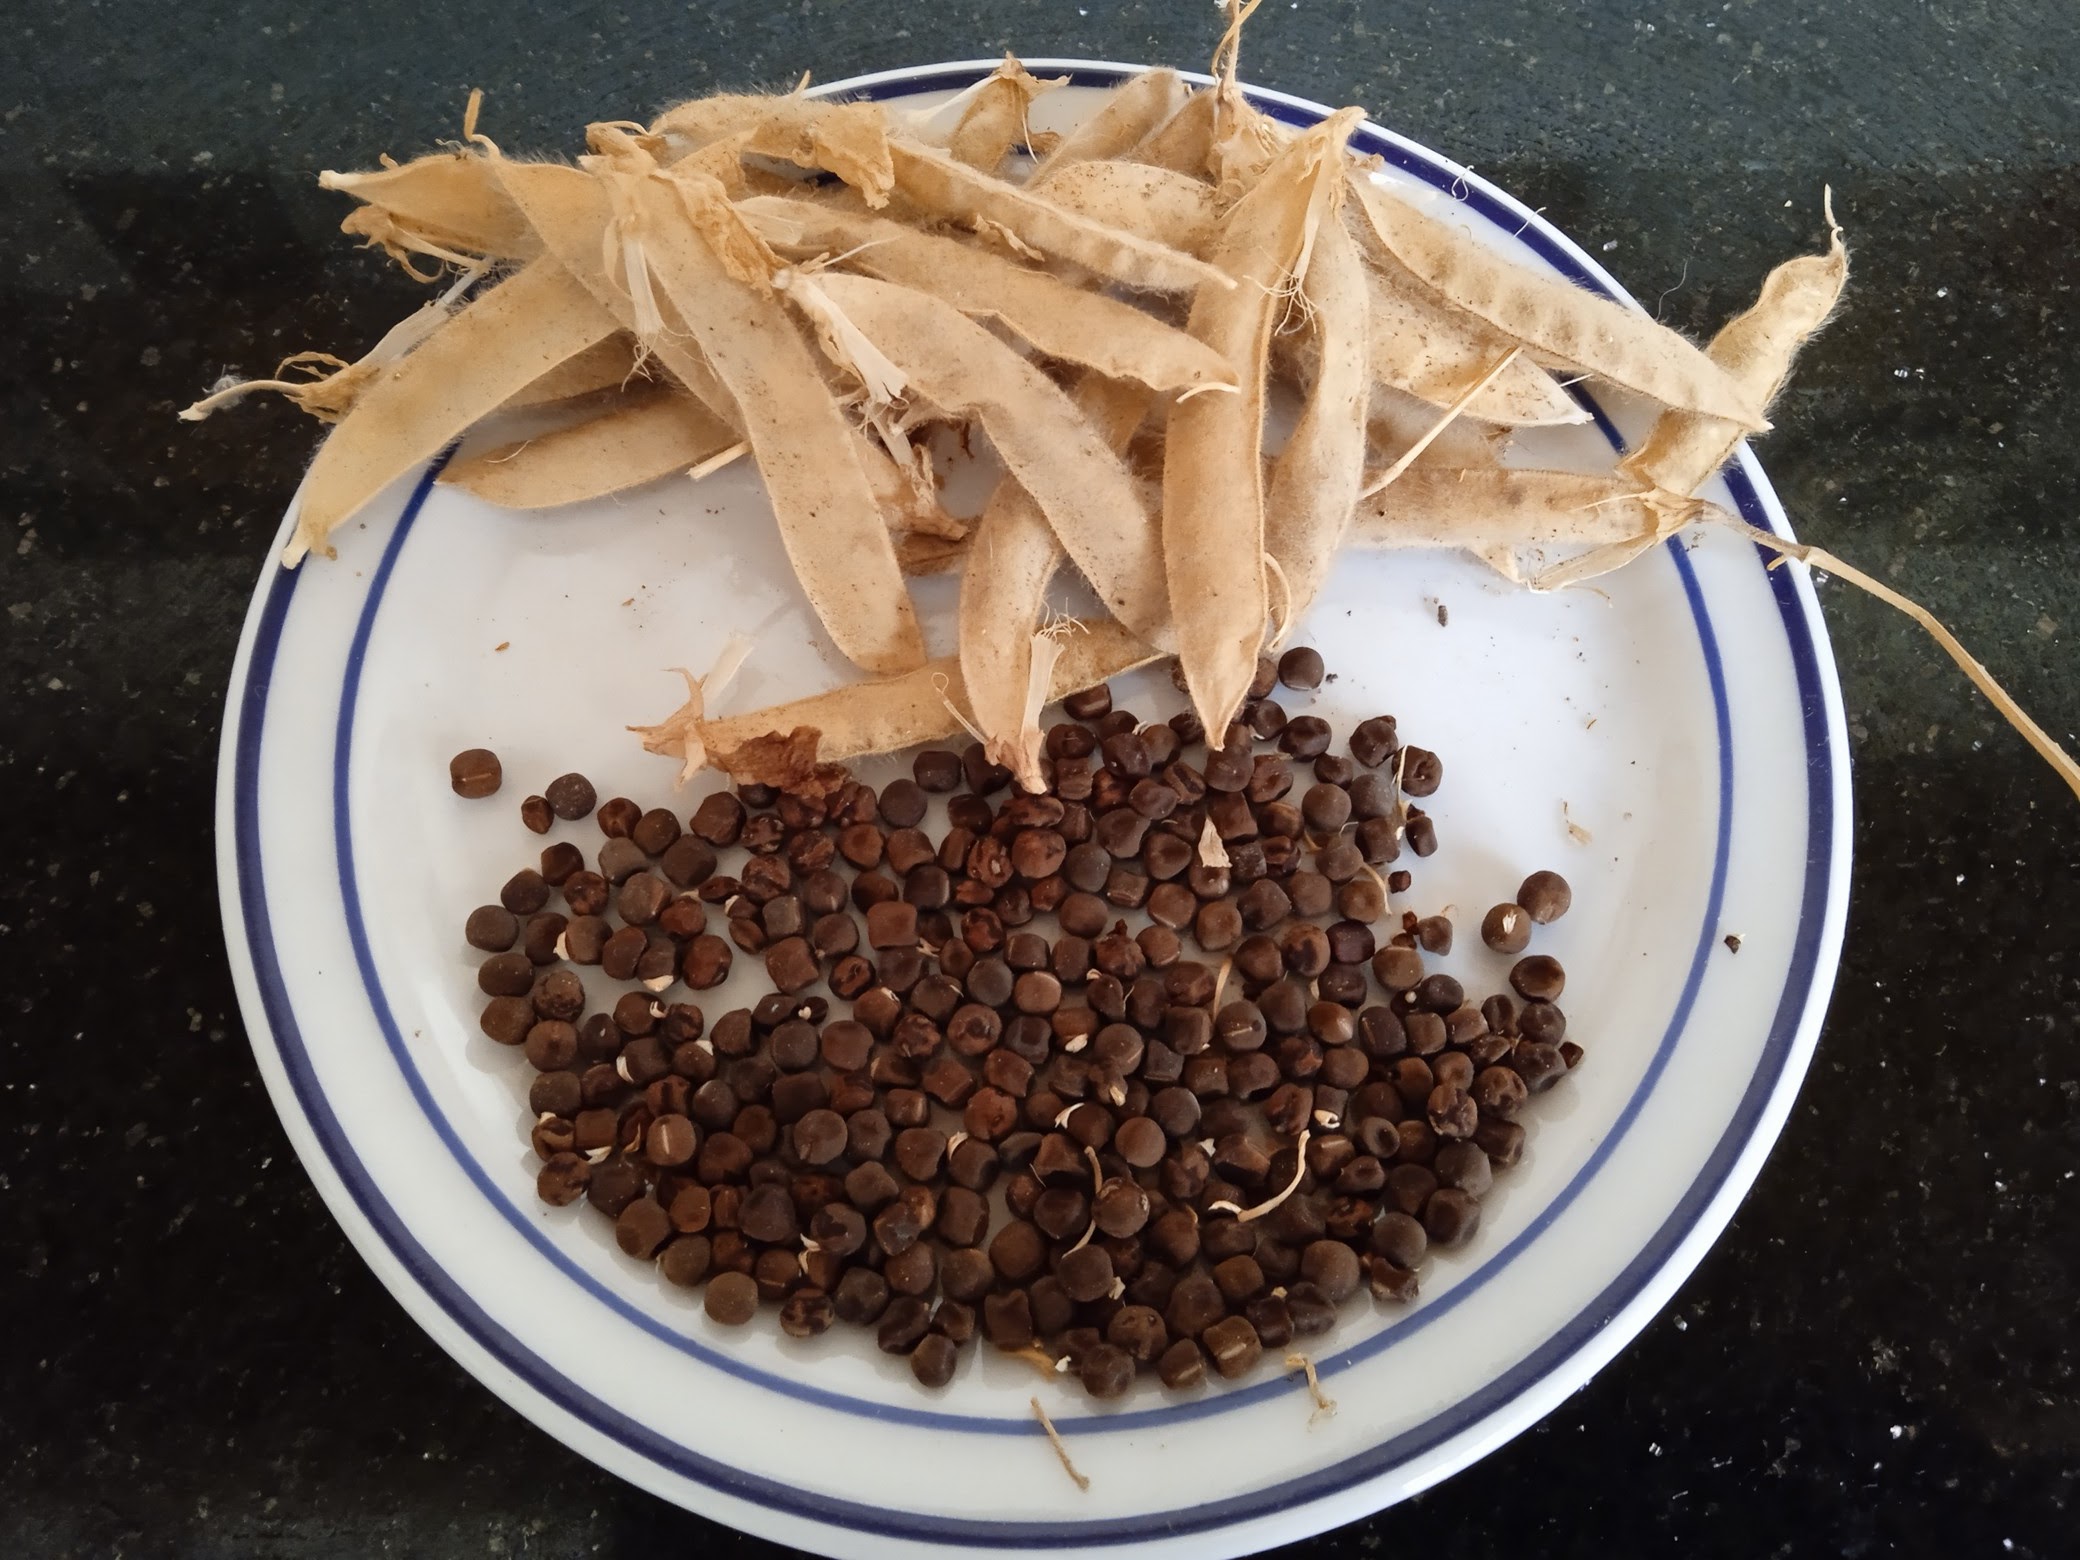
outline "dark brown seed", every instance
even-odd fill
[[[1405,838],[1412,853],[1420,858],[1426,858],[1435,853],[1438,843],[1433,820],[1418,810],[1411,808],[1405,830]]]
[[[1423,1223],[1430,1242],[1448,1248],[1463,1244],[1476,1233],[1480,1220],[1480,1206],[1476,1197],[1455,1187],[1441,1187],[1429,1197],[1422,1214]]]
[[[958,1348],[951,1339],[941,1333],[930,1333],[919,1340],[910,1354],[910,1367],[917,1381],[926,1388],[938,1389],[947,1386],[954,1376],[958,1360]]]
[[[712,1196],[708,1188],[697,1184],[683,1185],[674,1195],[667,1209],[674,1228],[684,1234],[700,1233],[709,1227],[713,1210]]]
[[[609,838],[601,848],[598,859],[599,874],[610,883],[618,885],[647,865],[647,857],[633,841],[624,837]]]
[[[1302,800],[1302,813],[1309,828],[1318,834],[1330,834],[1341,828],[1351,816],[1351,796],[1344,788],[1318,782],[1309,788]]]
[[[662,879],[649,872],[638,872],[623,882],[616,896],[616,911],[627,925],[641,927],[654,923],[670,895],[670,890]]]
[[[1428,797],[1438,790],[1442,782],[1443,768],[1441,759],[1435,754],[1419,747],[1409,746],[1400,762],[1400,785],[1403,792],[1410,797]]]
[[[915,776],[920,790],[941,793],[949,791],[961,783],[961,762],[959,754],[947,752],[945,748],[926,748],[910,761],[910,773]]]
[[[1030,1346],[1034,1341],[1034,1328],[1029,1299],[1022,1289],[984,1295],[982,1323],[984,1334],[995,1347],[1007,1351],[1016,1351]]]
[[[1565,974],[1560,962],[1548,955],[1532,955],[1518,961],[1509,973],[1510,984],[1517,994],[1530,1001],[1555,1002],[1564,990]]]
[[[641,816],[642,810],[632,799],[617,796],[600,805],[595,816],[597,825],[603,835],[611,839],[624,839],[628,837]]]
[[[749,1274],[726,1270],[709,1279],[704,1296],[704,1307],[709,1318],[721,1325],[738,1326],[749,1322],[757,1313],[760,1298],[756,1282]]]
[[[479,799],[495,794],[502,782],[501,762],[493,751],[483,748],[473,748],[457,753],[449,763],[451,786],[456,795],[469,799]]]
[[[870,1325],[880,1318],[889,1303],[890,1295],[888,1285],[881,1275],[869,1268],[855,1266],[846,1270],[832,1294],[834,1307],[838,1318],[854,1325]]]
[[[1375,769],[1399,752],[1401,746],[1395,720],[1390,716],[1380,716],[1363,721],[1353,729],[1349,741],[1350,754],[1362,766]]]
[[[1323,756],[1333,738],[1332,729],[1327,722],[1317,717],[1303,715],[1289,720],[1279,735],[1279,750],[1292,757],[1301,760],[1314,760]],[[1326,780],[1328,776],[1318,774],[1316,778]]]
[[[1110,1254],[1104,1246],[1092,1244],[1071,1252],[1062,1258],[1056,1275],[1071,1298],[1078,1301],[1094,1301],[1107,1296],[1114,1281],[1115,1273]]]
[[[540,870],[545,881],[561,889],[574,874],[583,870],[585,859],[582,851],[573,842],[564,841],[554,843],[544,848],[540,857]]]
[[[1567,1023],[1564,1011],[1549,1002],[1527,1002],[1517,1014],[1515,1032],[1526,1039],[1548,1044],[1559,1044],[1566,1035]],[[1490,1000],[1508,1001],[1507,996]]]
[[[1522,1078],[1529,1094],[1541,1093],[1552,1086],[1568,1069],[1559,1046],[1528,1040],[1519,1042],[1510,1056],[1510,1065]]]
[[[1077,1360],[1078,1375],[1087,1392],[1094,1398],[1110,1399],[1122,1396],[1131,1388],[1136,1371],[1135,1358],[1123,1349],[1108,1343],[1101,1343],[1081,1353]]]
[[[573,772],[559,776],[545,788],[545,797],[555,816],[566,821],[574,821],[589,815],[597,804],[596,792],[590,781],[584,775]]]
[[[537,1193],[540,1200],[552,1206],[567,1206],[585,1195],[592,1168],[586,1159],[575,1153],[563,1152],[553,1156],[543,1164],[537,1176]]]
[[[1255,1368],[1262,1355],[1262,1344],[1254,1328],[1244,1316],[1229,1316],[1205,1328],[1201,1341],[1216,1370],[1225,1378],[1234,1379],[1245,1375]]]
[[[1417,923],[1415,934],[1418,944],[1424,951],[1441,956],[1450,953],[1453,942],[1453,924],[1448,917],[1438,915],[1423,918]]]
[[[1134,1362],[1152,1363],[1169,1348],[1168,1331],[1159,1312],[1148,1305],[1131,1304],[1121,1308],[1106,1325],[1105,1336],[1109,1345],[1126,1353]]]
[[[791,993],[804,990],[819,979],[820,969],[814,952],[803,937],[793,936],[781,940],[765,952],[765,959],[768,976],[778,991]]]
[[[1448,975],[1438,973],[1425,976],[1416,986],[1411,994],[1412,1001],[1422,1009],[1441,1015],[1451,1013],[1464,1003],[1464,993],[1460,982]]]
[[[465,938],[471,946],[489,953],[502,954],[513,946],[519,932],[519,921],[514,913],[502,906],[485,905],[471,912],[465,927]]]
[[[1268,741],[1276,739],[1283,730],[1287,720],[1287,714],[1283,707],[1269,698],[1247,701],[1243,711],[1243,722],[1258,739]]]
[[[597,1166],[591,1176],[586,1195],[592,1205],[611,1218],[617,1218],[625,1207],[643,1193],[645,1182],[644,1173],[638,1165],[626,1160],[616,1159]]]
[[[544,1018],[573,1021],[582,1013],[584,1005],[584,989],[576,974],[570,970],[558,968],[545,971],[536,978],[530,998],[538,1015]]]
[[[805,1338],[817,1336],[828,1330],[835,1319],[835,1307],[830,1295],[819,1289],[810,1288],[796,1291],[783,1305],[779,1318],[781,1330],[790,1337]]]
[[[1288,688],[1301,691],[1311,691],[1321,686],[1325,673],[1325,665],[1319,652],[1308,646],[1296,646],[1286,651],[1277,662],[1277,680]]]
[[[650,1198],[640,1198],[627,1204],[616,1220],[616,1240],[623,1252],[639,1260],[648,1260],[656,1254],[672,1234],[669,1218],[662,1206]]]
[[[529,916],[539,911],[546,905],[549,895],[549,885],[538,871],[528,868],[515,873],[500,890],[500,901],[504,908],[518,916]]]
[[[689,988],[695,990],[711,989],[728,978],[733,956],[729,943],[710,934],[694,938],[688,946],[681,962],[681,977]]]
[[[1230,1307],[1239,1306],[1242,1302],[1259,1293],[1267,1286],[1265,1276],[1254,1256],[1239,1253],[1215,1264],[1211,1275]]]
[[[1492,1164],[1485,1152],[1473,1142],[1459,1141],[1441,1145],[1432,1167],[1442,1185],[1455,1188],[1477,1198],[1486,1194],[1493,1182]]]
[[[735,844],[741,836],[746,816],[744,805],[728,792],[715,792],[704,798],[688,821],[692,833],[711,846],[719,848]]]
[[[566,903],[574,918],[597,916],[608,905],[609,891],[606,879],[599,874],[588,870],[580,870],[569,875],[561,886]]]
[[[665,1247],[660,1259],[660,1268],[667,1281],[685,1287],[697,1287],[705,1278],[712,1264],[712,1246],[708,1237],[698,1234],[683,1234]]]
[[[1511,1067],[1498,1065],[1485,1068],[1474,1078],[1471,1093],[1483,1117],[1495,1117],[1505,1121],[1512,1120],[1520,1111],[1529,1093],[1527,1082],[1523,1075]]]
[[[1244,1315],[1256,1331],[1262,1346],[1275,1350],[1284,1347],[1293,1335],[1291,1315],[1284,1297],[1277,1294],[1265,1294],[1247,1302],[1242,1309]]]
[[[532,795],[522,800],[519,810],[523,825],[536,834],[546,834],[553,825],[554,815],[546,798],[539,795]]]
[[[630,831],[630,838],[650,856],[661,856],[681,837],[682,829],[676,816],[669,810],[659,808],[642,814]]]
[[[1529,912],[1517,903],[1496,904],[1487,912],[1482,921],[1481,934],[1484,944],[1493,951],[1512,955],[1520,953],[1528,945],[1531,923]]]
[[[988,1254],[1000,1278],[1013,1284],[1026,1283],[1041,1270],[1047,1258],[1046,1241],[1037,1227],[1023,1220],[1014,1220],[1006,1225],[990,1242]]]
[[[1346,756],[1323,752],[1315,759],[1313,769],[1315,779],[1329,784],[1351,785],[1358,774],[1358,767],[1353,760]]]
[[[927,1296],[937,1288],[938,1262],[934,1246],[919,1240],[898,1253],[888,1256],[883,1265],[883,1274],[892,1289],[902,1295]]]
[[[1075,721],[1090,721],[1099,719],[1112,712],[1112,697],[1109,685],[1101,683],[1090,688],[1068,695],[1062,701],[1064,711]]]
[[[1188,1390],[1202,1385],[1205,1377],[1205,1358],[1198,1344],[1192,1338],[1180,1338],[1171,1343],[1160,1358],[1157,1367],[1159,1377],[1165,1386],[1173,1390]]]
[[[1516,901],[1537,924],[1547,924],[1565,915],[1571,904],[1571,887],[1560,874],[1546,870],[1531,873],[1520,887]]]
[[[525,1039],[525,1051],[531,1065],[544,1072],[557,1071],[570,1067],[576,1061],[578,1046],[577,1030],[566,1021],[545,1020],[532,1025]]]

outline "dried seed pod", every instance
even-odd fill
[[[943,219],[973,223],[978,219],[1003,229],[1036,254],[1074,262],[1117,282],[1157,291],[1190,292],[1204,285],[1211,291],[1233,290],[1235,280],[1204,261],[1088,219],[1029,190],[968,168],[934,148],[898,140],[890,143],[897,186],[910,205]]]
[[[1166,441],[1162,529],[1176,643],[1196,711],[1209,732],[1223,731],[1233,719],[1253,677],[1269,604],[1264,549],[1264,495],[1260,460],[1268,342],[1287,291],[1306,268],[1311,242],[1340,190],[1342,143],[1360,113],[1350,108],[1296,139],[1227,215],[1215,251],[1216,261],[1246,284],[1227,292],[1202,290],[1192,307],[1191,332],[1220,351],[1241,375],[1241,393],[1199,395],[1172,406]]]
[[[710,462],[727,449],[743,448],[734,430],[684,392],[652,389],[623,399],[598,415],[518,443],[495,447],[455,460],[442,472],[441,480],[504,507],[527,509],[572,503],[627,489]]]
[[[334,529],[401,475],[424,462],[541,373],[613,333],[614,321],[559,264],[541,258],[437,324],[414,349],[366,384],[316,457],[299,498],[296,528],[282,558],[292,568],[313,549],[330,554],[328,538]]]
[[[1216,231],[1218,213],[1214,188],[1203,180],[1153,165],[1120,161],[1086,161],[1063,168],[1046,186],[1050,199],[1090,219],[1134,233],[1146,239],[1189,254],[1203,254]]]
[[[1037,166],[1027,182],[1030,188],[1047,187],[1072,168],[1102,163],[1128,153],[1175,113],[1188,91],[1175,71],[1160,68],[1138,74],[1109,93],[1103,103],[1057,142]]]
[[[1209,347],[1136,307],[973,246],[868,215],[844,212],[803,200],[760,196],[738,206],[765,240],[798,259],[842,252],[844,265],[880,279],[928,292],[970,316],[996,319],[1048,357],[1137,381],[1157,390],[1190,390],[1206,384],[1234,384],[1234,371]]]
[[[1062,543],[1120,622],[1143,639],[1161,635],[1169,612],[1160,539],[1121,460],[1065,393],[1029,362],[945,301],[922,291],[855,276],[826,273],[815,282],[850,323],[896,364],[911,385],[940,409],[977,419],[1014,477],[1034,498]]]
[[[1352,170],[1348,183],[1364,221],[1357,225],[1379,263],[1401,269],[1454,306],[1490,324],[1544,359],[1577,368],[1673,407],[1709,413],[1755,432],[1767,427],[1759,398],[1693,344],[1636,310],[1593,295],[1563,279],[1511,263],[1420,210],[1361,171]]]
[[[1265,513],[1265,548],[1280,567],[1288,596],[1278,624],[1281,637],[1312,603],[1326,577],[1363,483],[1367,439],[1368,359],[1361,261],[1341,222],[1322,223],[1301,282],[1318,356],[1318,369],[1298,422],[1272,469]]]

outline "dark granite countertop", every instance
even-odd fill
[[[171,414],[226,370],[261,371],[289,349],[368,340],[416,295],[375,257],[349,249],[311,175],[453,135],[466,88],[483,85],[502,145],[567,150],[583,121],[650,110],[686,93],[1002,51],[1200,63],[1217,29],[1207,1],[758,0],[672,7],[100,2],[14,7],[0,77],[0,372],[5,604],[0,949],[7,956],[0,1162],[0,1547],[17,1556],[661,1555],[772,1552],[619,1484],[505,1410],[415,1328],[350,1251],[295,1162],[246,1049],[214,916],[211,800],[223,690],[245,601],[312,434],[279,406],[189,430]],[[2075,1555],[2080,1471],[2080,806],[1909,624],[1835,585],[1824,589],[1855,744],[1857,865],[1848,946],[1820,1055],[1781,1143],[1732,1227],[1661,1318],[1590,1386],[1488,1461],[1401,1508],[1301,1547],[1311,1554]],[[1762,455],[1800,528],[1935,608],[2063,741],[2080,731],[2080,341],[2080,27],[2067,0],[1740,0],[1709,6],[1271,0],[1247,39],[1247,76],[1330,102],[1354,101],[1540,206],[1677,325],[1703,333],[1750,295],[1768,264],[1812,242],[1827,182],[1857,252],[1851,308],[1812,350]]]

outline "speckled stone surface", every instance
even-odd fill
[[[0,486],[7,523],[0,699],[0,1000],[0,1551],[19,1556],[717,1555],[775,1551],[671,1509],[599,1472],[500,1406],[416,1330],[352,1253],[298,1169],[260,1087],[231,997],[212,899],[211,796],[223,689],[246,596],[313,433],[279,406],[187,429],[172,413],[225,371],[261,372],[289,350],[365,343],[415,297],[411,285],[335,235],[340,206],[311,176],[453,135],[467,87],[489,89],[487,124],[508,149],[571,150],[586,119],[647,113],[680,94],[1002,51],[1200,63],[1217,28],[1207,3],[733,0],[678,6],[144,4],[13,6],[0,21]],[[1732,1228],[1662,1317],[1585,1391],[1487,1462],[1400,1508],[1300,1547],[1307,1555],[2075,1555],[2080,1471],[2080,807],[1910,625],[1833,585],[1824,589],[1855,743],[1858,859],[1848,948],[1820,1056],[1784,1138]],[[1538,204],[1675,324],[1703,333],[1749,297],[1768,263],[1815,240],[1820,186],[1829,181],[1858,255],[1852,307],[1813,351],[1762,453],[1801,530],[1930,604],[2069,745],[2080,728],[2080,353],[2080,32],[2068,0],[1635,5],[1269,0],[1247,43],[1250,78],[1374,113]]]

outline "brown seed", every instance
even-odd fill
[[[1109,1253],[1103,1246],[1092,1244],[1071,1252],[1062,1258],[1056,1274],[1072,1299],[1079,1301],[1096,1301],[1109,1293],[1115,1277],[1114,1267]]]
[[[537,1193],[540,1200],[552,1206],[567,1206],[585,1195],[592,1168],[587,1160],[575,1153],[557,1153],[544,1163],[537,1175]]]
[[[554,815],[546,798],[539,795],[532,795],[522,800],[519,810],[523,825],[535,834],[546,834],[553,825]]]
[[[590,814],[596,805],[596,793],[590,781],[584,775],[573,772],[558,777],[545,788],[546,799],[557,817],[567,821],[574,821]]]
[[[806,940],[799,936],[790,936],[776,943],[765,952],[765,959],[768,976],[778,991],[790,993],[804,990],[819,979],[820,969],[816,956]]]
[[[1521,952],[1528,945],[1532,923],[1529,912],[1517,903],[1504,903],[1493,906],[1482,919],[1481,934],[1484,944],[1493,951],[1513,955]]]
[[[722,939],[711,935],[702,935],[694,939],[688,946],[681,962],[681,977],[691,990],[706,990],[719,985],[728,977],[733,957],[730,945]]]
[[[1325,666],[1320,653],[1311,647],[1296,646],[1285,651],[1277,663],[1277,680],[1288,688],[1301,691],[1310,691],[1320,687],[1325,675]]]
[[[918,1340],[910,1355],[911,1369],[919,1384],[936,1390],[947,1386],[954,1376],[958,1360],[958,1349],[952,1340],[941,1334],[931,1333]]]
[[[1262,1343],[1250,1322],[1242,1316],[1229,1316],[1205,1328],[1201,1341],[1215,1368],[1224,1378],[1233,1379],[1245,1375],[1256,1367],[1262,1355]]]
[[[868,942],[876,950],[913,946],[917,942],[918,908],[915,904],[897,900],[870,906],[866,914]],[[937,871],[935,867],[919,867],[915,871]]]
[[[1205,1376],[1205,1357],[1198,1344],[1192,1338],[1180,1338],[1171,1343],[1158,1362],[1157,1369],[1159,1378],[1167,1388],[1180,1391],[1193,1389],[1203,1384]]]
[[[715,792],[703,799],[689,820],[689,827],[692,833],[710,845],[718,848],[738,843],[746,818],[744,806],[737,798],[726,792]]]
[[[1443,773],[1442,761],[1437,755],[1427,750],[1411,745],[1401,761],[1400,785],[1403,792],[1410,797],[1426,797],[1432,795],[1441,785]]]
[[[502,767],[496,754],[487,748],[471,748],[458,753],[451,759],[449,768],[452,788],[457,795],[469,799],[479,799],[495,794],[502,782]]]
[[[1520,887],[1516,901],[1537,924],[1547,924],[1565,915],[1571,904],[1571,888],[1564,877],[1548,869],[1529,874]]]
[[[718,1273],[708,1281],[704,1296],[704,1307],[709,1318],[722,1326],[739,1326],[749,1322],[757,1313],[760,1298],[756,1282],[750,1275],[734,1271]]]
[[[806,1338],[817,1336],[828,1330],[835,1319],[835,1307],[830,1295],[820,1289],[806,1288],[797,1291],[787,1299],[781,1310],[780,1323],[782,1331],[791,1337]]]
[[[839,1319],[854,1325],[871,1325],[882,1315],[889,1303],[890,1293],[887,1283],[880,1274],[869,1268],[855,1266],[846,1270],[832,1294],[834,1308]]]
[[[1558,960],[1548,955],[1532,955],[1518,961],[1509,973],[1510,984],[1517,994],[1530,1001],[1555,1002],[1563,992],[1565,981],[1564,969]]]
[[[624,1253],[639,1260],[647,1260],[655,1255],[672,1234],[669,1216],[657,1202],[649,1198],[640,1198],[627,1204],[616,1220],[616,1241]]]
[[[628,839],[642,815],[642,809],[631,798],[615,797],[600,805],[595,815],[595,821],[603,836],[609,839]]]
[[[1426,1233],[1433,1244],[1448,1248],[1463,1244],[1477,1232],[1480,1220],[1480,1206],[1476,1197],[1455,1187],[1441,1187],[1430,1196],[1424,1207],[1422,1217]]]
[[[1399,752],[1401,747],[1395,720],[1390,716],[1380,716],[1363,721],[1352,730],[1349,741],[1351,756],[1366,768],[1376,769]]]

